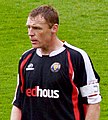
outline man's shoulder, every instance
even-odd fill
[[[25,56],[32,53],[36,51],[36,49],[32,48],[27,50],[21,55],[24,56]]]
[[[64,44],[71,53],[73,53],[74,52],[82,55],[87,54],[83,49],[77,47],[70,44],[66,42]]]
[[[36,49],[32,48],[26,51],[22,54],[21,59],[25,59],[26,57],[35,53]]]

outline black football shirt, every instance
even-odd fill
[[[94,69],[91,61],[87,54],[83,51],[70,45],[66,43],[63,47],[56,51],[54,51],[49,55],[41,55],[41,54],[38,49],[33,49],[28,51],[23,54],[21,60],[20,58],[19,66],[18,83],[16,92],[15,97],[13,103],[16,106],[22,111],[22,120],[84,120],[85,118],[85,110],[83,105],[86,104],[92,104],[100,102],[101,100],[98,89],[96,93],[93,92],[96,90],[90,92],[88,91],[84,91],[88,88],[92,88],[95,89],[94,85],[98,87],[99,80],[99,76],[98,75]],[[90,97],[91,94],[95,94],[95,99],[94,97]]]

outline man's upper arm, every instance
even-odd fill
[[[21,120],[21,111],[18,107],[14,106],[12,108],[11,116],[10,120]]]

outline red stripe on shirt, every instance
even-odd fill
[[[22,62],[20,66],[20,71],[21,83],[22,83],[21,87],[21,91],[23,94],[24,84],[24,80],[23,69],[26,63],[31,56],[33,54],[29,54]]]
[[[69,76],[71,83],[73,87],[72,96],[72,100],[74,112],[75,120],[80,120],[80,115],[78,107],[78,92],[76,87],[72,79],[73,73],[74,73],[73,68],[72,62],[70,57],[70,53],[67,49],[68,60],[69,66]]]

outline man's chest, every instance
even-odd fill
[[[35,55],[29,62],[26,66],[25,69],[25,77],[26,85],[27,89],[29,86],[30,88],[35,86],[39,86],[43,88],[56,88],[56,86],[58,86],[62,84],[65,84],[66,80],[67,82],[68,76],[68,62],[67,64],[65,56],[64,59],[62,56],[54,57],[51,58],[47,56],[44,56],[41,58]]]

